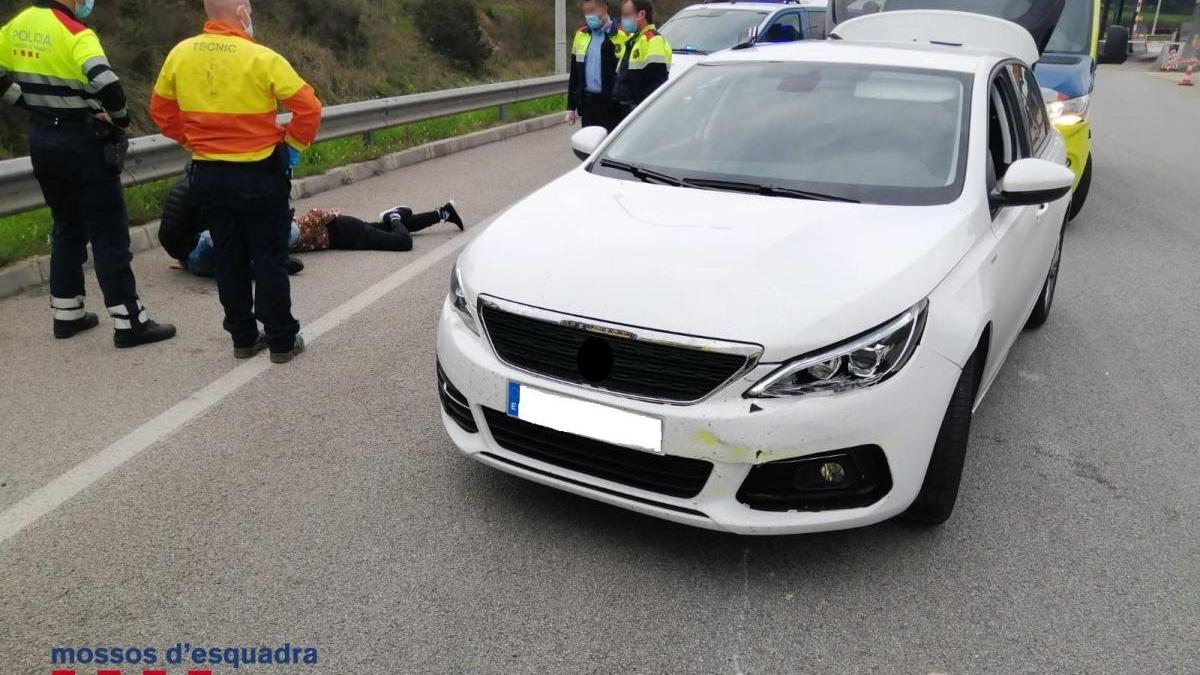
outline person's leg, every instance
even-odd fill
[[[29,146],[35,175],[52,216],[50,290],[56,338],[64,339],[98,325],[98,316],[85,312],[84,305],[85,291],[83,265],[86,260],[86,229],[79,214],[79,203],[71,191],[73,177],[77,165],[58,148],[42,144],[35,134]]]
[[[239,182],[236,176],[223,175],[233,171],[229,168],[206,164],[197,166],[194,175],[193,191],[198,201],[201,226],[210,231],[215,249],[215,271],[219,298],[225,313],[224,329],[231,335],[235,348],[249,347],[257,341],[259,332],[254,316],[253,285],[248,238],[227,192],[229,185]]]
[[[332,249],[346,250],[411,251],[414,242],[403,226],[393,230],[386,230],[378,225],[366,223],[359,219],[347,216],[339,216],[329,224],[330,242]]]
[[[289,354],[297,347],[300,325],[293,315],[287,262],[289,255],[289,240],[291,225],[291,210],[289,206],[290,181],[282,172],[260,168],[249,171],[243,179],[243,188],[238,190],[243,205],[238,217],[246,233],[255,284],[255,315],[263,325],[267,343],[273,355]]]

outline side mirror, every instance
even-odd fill
[[[1130,29],[1120,25],[1113,25],[1108,27],[1102,52],[1099,56],[1099,62],[1103,64],[1123,64],[1128,57],[1130,38]]]
[[[747,30],[739,39],[737,43],[732,49],[746,49],[754,46],[759,41],[759,26],[756,25]]]
[[[587,160],[595,151],[608,135],[608,131],[604,127],[596,126],[585,127],[574,133],[571,139],[571,144],[574,154],[582,161]]]
[[[1046,160],[1030,158],[1017,161],[1012,164],[989,198],[992,208],[996,208],[1041,205],[1054,202],[1069,194],[1074,184],[1075,178],[1074,173],[1066,167]]]

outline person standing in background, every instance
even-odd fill
[[[583,126],[601,126],[612,132],[618,117],[613,97],[617,66],[623,54],[628,35],[611,19],[607,0],[583,0],[580,5],[586,23],[576,32],[572,48],[572,64],[569,78],[567,123],[572,125],[580,119]]]
[[[204,0],[208,20],[201,35],[178,44],[168,56],[153,91],[151,113],[163,133],[193,153],[192,189],[198,202],[202,227],[210,232],[217,251],[216,274],[220,299],[225,311],[224,327],[232,336],[235,357],[247,358],[269,348],[274,363],[287,363],[305,350],[299,323],[292,315],[290,285],[287,267],[291,214],[289,202],[291,172],[300,162],[300,152],[314,142],[320,125],[322,106],[314,91],[281,55],[255,42],[250,0]],[[277,111],[280,104],[294,115],[286,128],[278,124]]]
[[[654,8],[651,0],[626,0],[622,6],[621,27],[628,35],[625,50],[619,62],[613,95],[618,107],[618,123],[668,80],[672,54],[671,48],[665,36],[657,32],[654,22]]]
[[[51,241],[50,286],[55,338],[66,339],[99,326],[99,316],[85,311],[84,263],[87,259],[87,243],[92,243],[95,273],[115,328],[114,341],[116,348],[129,348],[171,339],[177,334],[174,326],[152,322],[138,295],[132,261],[127,213],[120,175],[128,145],[124,132],[131,122],[122,84],[108,62],[97,35],[83,23],[93,12],[94,0],[65,1],[37,0],[0,30],[0,100],[30,112],[29,150],[34,173],[53,218]]]

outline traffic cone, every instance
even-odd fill
[[[1189,65],[1182,80],[1178,84],[1181,86],[1194,86],[1193,79],[1193,71],[1194,67],[1193,65]]]

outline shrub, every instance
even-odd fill
[[[475,71],[479,70],[489,58],[492,52],[481,27],[475,0],[422,0],[415,8],[415,24],[436,52]]]

